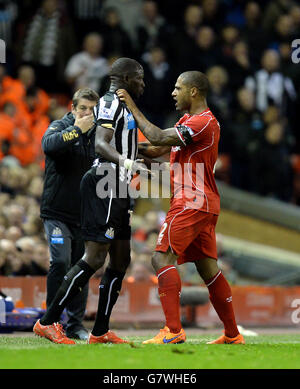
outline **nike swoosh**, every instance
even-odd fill
[[[172,338],[168,339],[167,340],[165,336],[163,339],[164,344],[165,343],[169,343],[173,340],[174,340],[182,335],[180,334]]]
[[[232,341],[230,342],[225,342],[225,344],[232,344],[236,341]]]

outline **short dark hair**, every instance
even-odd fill
[[[184,84],[189,86],[192,87],[196,87],[199,91],[199,92],[202,96],[206,97],[207,94],[209,89],[209,82],[207,76],[203,73],[199,71],[188,71],[181,74],[180,77],[182,77],[183,81]]]
[[[110,77],[120,77],[124,75],[128,75],[136,73],[140,70],[142,70],[142,65],[138,62],[136,60],[129,58],[124,57],[117,59],[112,65],[110,71]]]
[[[97,92],[90,88],[81,88],[75,92],[72,99],[72,103],[74,107],[76,107],[80,99],[83,98],[92,101],[98,102],[99,100],[99,96]]]

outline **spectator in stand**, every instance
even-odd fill
[[[163,17],[159,14],[157,4],[155,1],[150,0],[146,0],[143,4],[143,16],[140,20],[140,24],[137,28],[137,34],[138,50],[139,56],[150,50],[154,46],[158,44],[160,40],[160,30],[165,26],[165,21]]]
[[[109,69],[107,61],[101,54],[103,47],[103,40],[101,35],[97,33],[90,33],[84,38],[83,51],[80,52],[71,57],[68,62],[65,71],[65,76],[69,84],[71,85],[74,92],[81,88],[88,87],[95,90],[99,90],[102,78],[108,74]]]
[[[71,1],[67,1],[66,4],[68,8],[68,12],[74,22],[74,26],[76,26],[75,31],[77,38],[77,42],[79,48],[82,44],[83,37],[90,33],[94,31],[98,31],[99,27],[101,23],[101,15],[102,7],[104,2],[97,0],[75,0]]]
[[[41,243],[37,243],[32,237],[21,237],[16,243],[16,247],[19,253],[19,257],[21,261],[21,266],[17,269],[15,269],[14,274],[16,276],[24,276],[29,275],[33,276],[46,275],[48,270],[49,255],[47,252],[47,246]]]
[[[222,129],[222,136],[219,143],[219,149],[220,153],[229,151],[229,147],[231,140],[228,134],[228,124],[230,120],[231,116],[231,109],[233,98],[232,94],[228,86],[228,74],[225,68],[218,66],[213,66],[208,69],[206,73],[210,84],[210,92],[207,98],[208,105],[215,114],[215,116],[219,122]]]
[[[183,17],[183,21],[173,32],[169,33],[167,41],[167,46],[166,48],[168,57],[170,61],[177,70],[177,72],[175,68],[174,72],[177,73],[193,68],[194,60],[194,54],[196,46],[195,41],[199,28],[202,22],[203,16],[202,8],[198,5],[192,4],[186,7]]]
[[[289,14],[292,18],[294,29],[295,35],[296,33],[299,37],[300,27],[300,6],[295,4],[295,5],[290,8]]]
[[[261,114],[255,107],[255,98],[253,92],[245,88],[240,88],[237,93],[237,106],[234,112],[229,129],[231,163],[231,184],[234,186],[244,190],[253,190],[249,174],[250,154],[250,150],[253,145],[253,141],[258,138],[262,137],[264,126],[263,120]]]
[[[16,80],[7,74],[7,70],[5,66],[2,64],[0,64],[0,108],[2,108],[4,104],[8,99],[7,96],[11,96],[15,94],[16,92]]]
[[[14,116],[16,111],[15,107],[12,103],[6,102],[3,107],[3,111],[1,112],[0,110],[0,129],[1,127],[0,136],[0,160],[6,156],[9,152],[10,146],[14,138],[14,131],[15,125]]]
[[[31,275],[47,275],[49,268],[49,263],[50,257],[48,248],[46,244],[41,242],[37,242],[35,246],[33,255],[32,260],[32,264]]]
[[[287,43],[291,44],[291,42],[298,36],[295,36],[295,29],[293,17],[287,14],[284,14],[279,17],[276,23],[275,30],[270,40],[271,41],[271,45],[274,49],[278,50],[278,47],[280,43]]]
[[[33,16],[31,21],[25,30],[25,39],[22,43],[23,48],[22,53],[22,61],[33,66],[35,68],[37,76],[37,84],[48,92],[57,92],[57,90],[64,90],[63,81],[63,71],[66,65],[67,60],[76,50],[76,42],[74,38],[74,30],[66,14],[62,9],[58,0],[43,0],[41,6]]]
[[[252,145],[250,159],[250,175],[253,187],[258,194],[278,199],[284,201],[291,201],[292,189],[291,185],[292,181],[291,173],[292,174],[289,150],[285,140],[285,136],[284,125],[282,121],[272,123],[265,128],[263,140],[258,140]]]
[[[224,8],[222,3],[217,0],[203,0],[202,2],[203,20],[203,24],[212,28],[216,31],[219,31],[223,23],[224,17]]]
[[[261,112],[265,111],[270,104],[271,103],[281,108],[281,113],[285,116],[293,117],[293,104],[297,96],[292,80],[280,72],[280,60],[279,53],[273,49],[269,49],[264,51],[261,62],[263,67],[253,75],[246,78],[245,85],[248,89],[252,90],[255,94],[256,102],[256,108]]]
[[[251,62],[253,62],[253,66],[257,67],[260,65],[260,61],[261,55],[264,49],[267,45],[268,37],[266,33],[263,29],[261,25],[262,16],[262,12],[259,3],[253,1],[249,1],[245,6],[244,17],[245,15],[245,24],[241,30],[241,38],[247,42],[249,50]]]
[[[227,58],[231,58],[233,54],[233,48],[236,42],[237,43],[240,39],[240,32],[238,28],[232,25],[227,25],[222,28],[221,33],[221,43],[220,41],[221,49],[221,59],[225,64]]]
[[[14,264],[16,263],[17,266],[20,266],[20,261],[18,257],[16,248],[15,243],[7,239],[1,239],[0,242],[0,275],[8,276],[9,275],[14,271]]]
[[[289,12],[296,3],[294,0],[271,0],[273,1],[269,1],[265,9],[262,22],[263,28],[266,32],[270,33],[270,35],[274,33],[274,26],[276,25],[277,21],[280,16]]]
[[[22,164],[28,164],[34,162],[42,163],[43,155],[41,149],[41,140],[44,133],[48,127],[50,122],[48,115],[47,115],[50,103],[50,97],[42,90],[33,86],[28,88],[22,102],[19,107],[21,117],[25,119],[27,123],[27,129],[29,133],[29,142],[20,149],[21,154],[16,155],[20,160],[24,159],[24,152],[26,153],[30,152],[30,156]]]
[[[212,28],[205,26],[200,27],[197,33],[195,41],[196,45],[196,48],[193,54],[194,59],[194,63],[193,68],[199,69],[199,71],[204,72],[210,67],[215,65],[219,63],[220,59],[220,51],[216,42],[216,38],[214,30]]]
[[[24,208],[13,203],[11,203],[3,212],[7,219],[8,225],[9,226],[16,226],[22,229],[22,227],[25,216]]]
[[[16,271],[14,275],[19,276],[23,276],[32,274],[31,273],[31,260],[32,262],[34,252],[35,244],[34,240],[30,237],[21,237],[16,243],[16,247],[19,253],[19,256],[22,262],[22,264],[20,268]]]
[[[22,231],[20,227],[14,226],[10,226],[7,230],[5,234],[5,238],[11,241],[15,242],[22,237]]]
[[[122,26],[118,12],[115,8],[107,8],[104,13],[103,22],[100,27],[100,31],[103,37],[104,44],[103,49],[103,54],[107,59],[116,53],[119,53],[120,58],[122,56],[131,57],[133,54],[133,50],[130,38],[129,36]]]
[[[235,91],[244,85],[245,79],[252,74],[253,70],[251,66],[251,61],[250,61],[248,45],[243,41],[237,41],[233,46],[232,52],[232,56],[228,56],[224,62],[224,64],[230,76],[229,79],[229,86],[230,90]]]
[[[30,66],[26,65],[22,65],[18,70],[18,80],[23,87],[22,95],[19,97],[24,98],[26,91],[33,87],[37,88],[37,94],[38,104],[34,105],[33,116],[33,120],[37,121],[39,116],[47,113],[49,106],[50,102],[50,98],[48,94],[44,90],[40,88],[36,85],[36,77],[34,69]]]
[[[150,89],[146,88],[144,93],[140,100],[142,109],[148,113],[149,117],[152,118],[155,123],[163,125],[165,121],[167,113],[172,109],[173,102],[170,96],[172,91],[171,87],[173,76],[171,71],[171,67],[166,58],[166,54],[162,48],[154,45],[149,52],[143,55],[144,79],[146,85],[151,85]]]
[[[107,8],[113,8],[117,10],[120,17],[122,27],[123,27],[129,36],[131,40],[132,44],[134,48],[137,46],[136,31],[139,21],[141,17],[143,4],[144,0],[105,0],[103,7],[104,13]]]

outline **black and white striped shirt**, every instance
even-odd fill
[[[101,10],[103,1],[95,0],[75,0],[74,5],[75,16],[79,19],[84,20],[95,19],[100,17]]]
[[[138,134],[137,125],[131,112],[122,101],[121,102],[116,94],[112,92],[107,92],[99,101],[97,105],[94,109],[94,114],[97,125],[114,130],[113,136],[109,144],[114,148],[124,157],[133,160],[137,159],[138,147]],[[103,157],[99,156],[99,158],[94,162],[94,166],[96,166],[103,162],[107,162]]]

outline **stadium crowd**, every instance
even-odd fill
[[[171,95],[177,75],[186,70],[197,69],[207,74],[211,87],[208,104],[221,124],[220,155],[216,171],[217,178],[241,189],[300,205],[300,137],[297,125],[297,113],[300,108],[300,65],[292,62],[292,41],[300,36],[300,6],[293,0],[254,1],[238,0],[201,0],[195,1],[177,0],[175,8],[172,0],[157,1],[147,0],[42,0],[25,0],[21,2],[14,0],[0,0],[0,38],[6,42],[6,64],[0,64],[0,275],[45,275],[49,266],[49,256],[43,228],[39,215],[39,204],[43,183],[44,156],[41,147],[41,139],[50,122],[63,116],[70,108],[70,99],[75,90],[84,86],[93,87],[101,96],[107,87],[109,66],[117,58],[123,56],[133,57],[143,64],[145,71],[145,92],[138,104],[148,118],[162,128],[172,126],[178,118]],[[132,277],[138,278],[143,273],[152,276],[149,261],[162,217],[158,211],[147,212],[144,221],[134,218]]]

